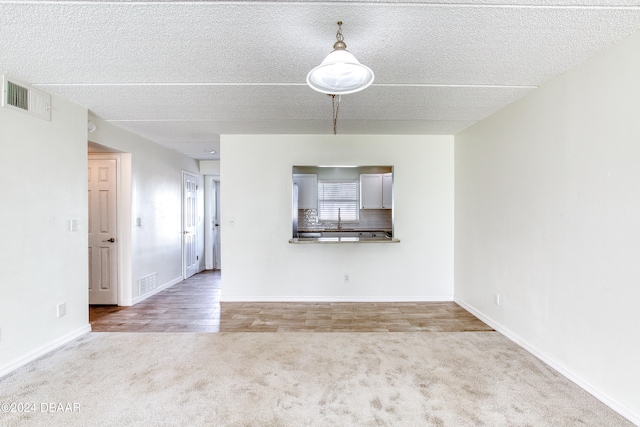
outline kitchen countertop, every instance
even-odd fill
[[[398,243],[401,241],[395,238],[379,237],[368,238],[352,237],[317,237],[315,238],[307,237],[305,238],[293,238],[289,240],[289,243],[296,244],[333,244],[356,243]]]
[[[330,228],[328,229],[298,229],[298,232],[303,233],[308,233],[329,232],[391,232],[391,229],[371,228]]]

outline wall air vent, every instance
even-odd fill
[[[2,76],[3,87],[2,98],[2,106],[8,108],[29,113],[35,116],[46,120],[50,120],[51,102],[51,96],[32,87],[17,81],[7,76]]]
[[[157,273],[153,273],[143,277],[139,278],[138,282],[139,290],[139,295],[141,296],[157,288],[158,284],[157,283]]]

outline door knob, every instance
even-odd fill
[[[102,241],[105,242],[111,242],[111,243],[115,242],[115,238],[111,238],[107,240]]]

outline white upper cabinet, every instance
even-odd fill
[[[317,193],[318,189],[317,178],[317,174],[293,174],[293,182],[298,185],[298,209],[317,209],[318,205],[318,200]]]
[[[360,205],[361,209],[382,209],[383,205],[382,196],[382,174],[360,174]]]
[[[383,174],[360,174],[360,209],[392,209],[392,173],[387,173]]]
[[[382,175],[382,209],[392,209],[393,200],[392,193],[392,184],[393,180],[392,173],[386,173]]]

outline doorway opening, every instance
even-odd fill
[[[118,158],[110,156],[89,156],[88,163],[88,250],[89,305],[114,305],[118,304],[118,276],[119,252],[118,248],[117,193]]]
[[[220,223],[221,219],[220,212],[220,201],[221,187],[219,175],[206,175],[205,179],[205,231],[204,235],[205,241],[205,268],[208,270],[221,270],[221,244]]]
[[[89,305],[103,304],[125,306],[132,306],[131,261],[130,257],[132,237],[130,226],[131,222],[131,154],[123,152],[89,141],[88,146],[88,190],[89,267],[88,287],[89,297]],[[108,185],[108,189],[100,188]]]

